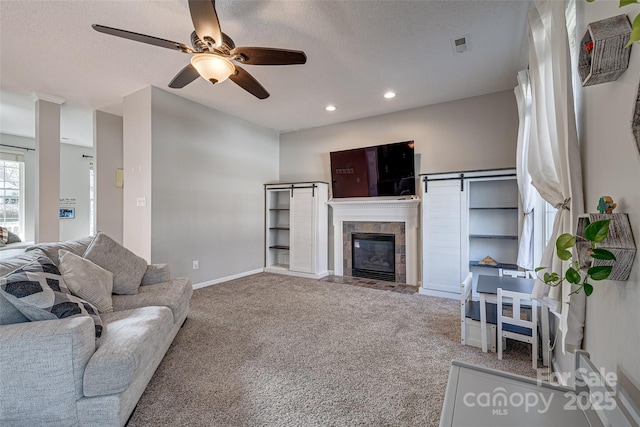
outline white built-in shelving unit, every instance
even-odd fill
[[[269,272],[318,278],[328,275],[328,184],[323,182],[298,182],[294,183],[281,183],[265,184],[265,266],[264,271]]]
[[[424,294],[452,297],[459,295],[461,282],[471,270],[476,278],[479,274],[497,275],[500,268],[517,270],[516,261],[518,249],[519,212],[517,183],[514,169],[490,170],[422,175],[422,285],[419,291]],[[495,266],[479,264],[487,255],[499,263]]]

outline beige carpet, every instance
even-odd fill
[[[189,317],[144,393],[128,426],[343,426],[348,425],[433,426],[438,425],[451,360],[455,359],[535,377],[525,345],[507,352],[503,361],[498,361],[495,353],[484,354],[477,348],[460,346],[459,303],[454,300],[394,293],[339,284],[272,274],[259,274],[194,291]]]

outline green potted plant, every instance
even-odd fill
[[[586,296],[591,295],[594,289],[591,282],[607,279],[612,271],[612,265],[591,266],[591,259],[615,261],[617,257],[610,251],[595,246],[608,236],[610,220],[606,219],[587,224],[584,229],[584,235],[582,236],[566,233],[559,236],[556,241],[556,256],[563,261],[569,262],[565,272],[545,272],[543,276],[537,275],[546,284],[550,286],[558,286],[564,281],[579,286],[570,294],[579,293],[583,288]],[[587,251],[587,257],[583,260],[573,258],[572,248],[576,245],[576,241],[583,241],[589,244]],[[536,273],[549,268],[547,267],[539,267],[535,269]]]

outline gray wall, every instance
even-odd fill
[[[123,121],[122,117],[99,111],[94,111],[95,176],[96,180],[96,230],[105,233],[121,244],[123,240],[123,188],[116,188],[116,169],[123,168]]]
[[[151,210],[152,202],[151,198],[152,178],[151,169],[152,129],[152,113],[151,104],[152,88],[149,86],[125,97],[123,101],[123,161],[125,185],[123,195],[123,245],[149,262],[151,261]]]
[[[517,107],[513,90],[429,106],[312,129],[282,134],[280,138],[280,180],[285,182],[319,180],[331,183],[329,152],[338,150],[411,140],[415,141],[416,165],[416,174],[515,167],[518,123]],[[329,218],[329,269],[333,270],[333,260],[332,225]]]
[[[279,142],[277,133],[209,108],[156,88],[152,88],[152,220],[151,261],[169,263],[174,276],[188,276],[197,284],[259,269],[264,266],[264,195],[263,184],[277,179]],[[199,270],[192,270],[192,260],[199,260]]]
[[[585,208],[587,212],[595,212],[600,196],[609,195],[619,204],[615,212],[628,212],[637,245],[640,244],[640,163],[640,154],[631,130],[630,125],[638,88],[638,70],[640,66],[640,44],[634,44],[631,53],[631,59],[628,70],[616,81],[587,87],[580,90],[581,100],[578,117],[582,156]],[[603,281],[594,285],[595,290],[587,300],[584,348],[588,351],[597,366],[603,366],[609,372],[624,372],[640,385],[640,364],[637,359],[640,352],[640,309],[640,257],[638,253],[628,282]],[[631,20],[638,11],[631,8],[618,8],[618,2],[577,2],[578,12],[577,34],[580,39],[588,23],[623,13],[630,13]]]
[[[403,111],[339,124],[283,134],[280,138],[280,181],[319,180],[330,182],[330,165],[329,152],[338,150],[410,140],[415,140],[416,173],[427,173],[515,167],[518,120],[516,101],[512,90]]]

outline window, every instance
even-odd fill
[[[0,153],[0,226],[4,227],[16,234],[22,239],[25,239],[24,209],[24,160],[22,155]]]
[[[557,209],[550,204],[544,200],[544,207],[545,205],[544,214],[544,219],[543,217],[544,225],[544,235],[545,245],[548,243],[553,231],[553,227],[556,213]]]

